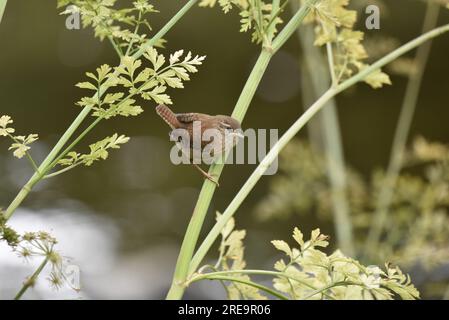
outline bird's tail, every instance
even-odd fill
[[[156,111],[159,116],[173,129],[179,128],[181,125],[175,114],[174,114],[170,108],[163,104],[161,104],[156,107]]]

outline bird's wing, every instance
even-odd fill
[[[179,122],[187,124],[195,121],[199,121],[201,116],[203,116],[203,120],[204,119],[210,116],[206,115],[195,113],[178,113],[180,114],[176,114],[176,116]]]

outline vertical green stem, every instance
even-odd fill
[[[209,180],[205,180],[183,241],[178,258],[173,280],[172,285],[167,295],[167,299],[180,299],[185,291],[184,283],[187,277],[190,263],[198,240],[199,234],[210,204],[213,195],[216,188],[215,184]],[[235,107],[232,116],[242,122],[259,83],[265,71],[272,56],[270,52],[264,49],[261,53],[244,87]],[[209,173],[218,179],[223,169],[224,164],[213,164]]]
[[[387,219],[388,210],[393,198],[394,190],[402,165],[402,159],[418,99],[424,72],[428,60],[432,42],[429,41],[418,48],[415,60],[417,67],[417,72],[410,75],[398,122],[396,129],[388,166],[383,187],[380,192],[372,225],[366,241],[364,253],[368,255],[376,250],[384,227]],[[424,33],[436,27],[439,11],[439,5],[428,0],[425,17],[422,30]]]

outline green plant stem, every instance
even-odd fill
[[[142,11],[139,11],[136,27],[135,25],[135,28],[133,33],[135,37],[136,35],[137,37],[140,26],[142,18]],[[135,41],[136,40],[132,39],[129,44],[125,53],[125,56],[128,56],[130,52]]]
[[[247,269],[241,270],[235,270],[219,271],[211,272],[203,274],[194,275],[190,281],[188,282],[189,284],[193,282],[209,278],[209,276],[217,276],[233,274],[263,275],[270,276],[279,277],[283,277],[297,282],[309,288],[314,290],[318,290],[317,288],[309,284],[301,279],[294,277],[278,271],[261,270]]]
[[[117,54],[120,58],[123,57],[123,53],[121,49],[117,44],[112,36],[108,36],[108,40],[109,40],[112,46],[116,52]]]
[[[323,294],[324,296],[324,292],[334,287],[342,286],[355,285],[361,285],[350,281],[339,281],[341,282],[337,282],[329,284],[329,285],[319,289],[311,293],[305,297],[304,296],[303,300],[307,300],[312,297],[318,294]]]
[[[405,44],[345,81],[340,84],[335,88],[331,88],[327,91],[309,108],[302,115],[287,131],[279,140],[261,162],[242,187],[218,220],[206,237],[195,254],[190,264],[189,270],[189,274],[193,274],[219,235],[222,229],[239,207],[280,152],[287,144],[304,126],[311,118],[325,106],[327,102],[339,93],[343,91],[367,77],[372,72],[382,67],[404,54],[429,40],[449,31],[449,23],[428,32]]]
[[[376,250],[387,219],[388,210],[393,199],[394,190],[402,165],[404,153],[408,136],[418,100],[423,77],[429,57],[432,42],[430,41],[418,48],[415,60],[417,68],[416,73],[410,75],[393,141],[389,162],[381,191],[377,201],[376,210],[365,245],[364,253],[368,255]],[[423,27],[423,33],[435,28],[437,23],[440,5],[439,4],[428,1]]]
[[[49,259],[48,255],[44,260],[32,275],[29,279],[26,280],[22,287],[19,291],[14,298],[16,300],[20,300],[24,293],[32,286],[33,286],[40,274],[47,264],[49,260]]]
[[[8,220],[13,214],[17,208],[27,196],[37,182],[43,177],[42,174],[46,170],[47,166],[51,164],[52,160],[57,157],[57,155],[79,126],[81,123],[90,112],[91,108],[85,107],[80,113],[77,117],[69,127],[54,147],[41,164],[38,169],[28,181],[22,188],[6,210],[4,214],[6,220]]]
[[[0,0],[0,23],[1,23],[5,9],[7,4],[7,0]]]
[[[74,164],[57,171],[54,172],[50,174],[47,174],[42,178],[45,179],[51,178],[64,173],[79,166],[79,165],[83,164],[83,162],[79,162]]]
[[[216,187],[216,184],[207,179],[204,182],[181,246],[171,286],[166,299],[181,299],[185,289],[185,283],[189,271],[189,267],[199,236],[200,232]],[[296,28],[308,13],[310,9],[310,5],[318,0],[309,0],[293,17],[273,42],[273,47],[269,48],[265,47],[262,50],[240,95],[233,112],[232,117],[242,122],[258,86],[267,67],[272,56],[288,38],[295,32]],[[217,163],[210,167],[209,174],[218,180],[224,167],[224,163]],[[278,40],[279,36],[282,39]]]
[[[272,295],[273,296],[278,298],[282,300],[288,300],[288,297],[270,288],[257,283],[251,281],[233,277],[219,275],[215,276],[210,276],[205,279],[211,280],[215,280],[228,281],[240,283],[250,286],[254,287]]]
[[[83,121],[90,113],[92,109],[91,107],[85,107],[65,132],[38,168],[38,172],[35,173],[22,188],[8,207],[4,214],[6,221],[10,218],[18,207],[27,196],[37,182],[38,183],[43,178],[44,172],[47,172],[49,167],[62,149],[70,139]],[[167,22],[161,30],[144,44],[133,56],[135,58],[139,58],[148,48],[152,46],[164,36],[188,11],[198,0],[190,0]],[[102,86],[99,94],[101,97],[108,88],[107,86]]]

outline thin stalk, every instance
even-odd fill
[[[44,260],[32,275],[30,278],[25,281],[22,287],[19,291],[14,298],[16,300],[20,300],[24,293],[32,286],[33,286],[40,274],[47,264],[49,260],[49,259],[48,255]]]
[[[47,171],[48,167],[58,155],[64,146],[70,139],[80,125],[89,114],[92,109],[91,107],[85,107],[65,132],[38,168],[39,173],[35,173],[22,188],[8,207],[5,212],[4,215],[7,221],[11,217],[17,208],[27,196],[37,182],[39,182],[43,177],[42,173]],[[139,58],[148,48],[152,46],[164,36],[188,11],[198,0],[190,0],[168,21],[161,30],[144,44],[133,56],[135,58]],[[99,93],[101,97],[108,88],[107,86],[103,86]]]
[[[0,23],[1,23],[5,9],[7,2],[7,0],[0,0]]]
[[[275,25],[274,21],[280,13],[282,9],[281,7],[280,9],[280,0],[273,0],[272,3],[272,13],[270,19],[270,21],[267,28],[267,36],[269,41],[271,42],[274,37],[275,33],[275,29],[276,25]]]
[[[188,283],[190,283],[209,278],[209,276],[217,276],[233,274],[261,275],[288,278],[287,279],[295,281],[313,290],[318,290],[317,288],[309,284],[303,280],[286,274],[278,271],[261,270],[246,269],[242,270],[238,270],[218,271],[195,275]]]
[[[178,258],[173,278],[171,287],[167,295],[167,299],[181,299],[185,289],[185,282],[187,278],[190,264],[199,236],[200,232],[216,187],[216,184],[207,179],[203,184],[199,197],[184,237]],[[310,5],[318,0],[309,0],[293,17],[276,38],[274,39],[272,48],[263,48],[255,65],[240,95],[233,112],[232,117],[242,122],[248,109],[253,97],[272,56],[285,42],[295,31],[297,27],[305,17],[310,10]],[[218,163],[212,165],[208,173],[213,176],[218,180],[224,167],[224,163]]]
[[[410,75],[394,136],[389,162],[381,191],[377,201],[376,210],[366,242],[364,252],[368,254],[376,250],[387,219],[388,210],[393,199],[394,189],[402,167],[403,157],[411,125],[417,104],[424,74],[430,53],[432,42],[430,41],[418,48],[415,59],[417,69],[416,73]],[[440,5],[434,2],[428,1],[423,27],[423,33],[435,28],[437,23]]]
[[[54,172],[50,174],[47,174],[42,178],[45,179],[51,178],[64,173],[79,166],[79,165],[83,164],[83,162],[79,162],[74,164],[57,171]]]
[[[111,44],[119,57],[119,58],[123,57],[123,53],[122,50],[117,44],[112,36],[108,36],[108,38]]]
[[[324,292],[334,287],[342,286],[355,285],[359,285],[359,284],[349,281],[339,281],[341,282],[332,283],[320,289],[315,291],[303,298],[303,300],[307,300],[312,297],[318,294],[323,294],[324,296]]]
[[[283,148],[304,126],[309,120],[325,106],[328,101],[341,92],[347,89],[365,78],[374,71],[384,66],[404,54],[429,40],[449,31],[449,23],[426,33],[405,44],[345,81],[340,84],[335,88],[331,88],[327,91],[309,108],[302,115],[287,131],[279,140],[261,162],[242,187],[218,220],[198,249],[193,258],[189,268],[189,274],[194,273],[227,222],[234,214],[260,179]]]
[[[218,276],[211,276],[206,279],[211,280],[215,280],[228,281],[240,283],[250,286],[254,287],[267,293],[282,300],[290,300],[286,296],[266,286],[250,281],[239,278],[224,276],[216,275]]]
[[[139,11],[137,23],[135,27],[135,29],[133,33],[136,37],[137,36],[140,26],[142,18],[142,11]],[[127,57],[130,52],[135,41],[136,40],[132,39],[129,44],[125,53],[125,57],[126,55]]]
[[[332,44],[331,42],[327,42],[326,45],[327,56],[328,60],[329,70],[331,77],[332,86],[334,86],[338,85],[338,81],[337,77],[335,73],[335,68],[333,52]]]
[[[36,163],[29,152],[27,151],[25,151],[25,155],[27,158],[27,159],[34,170],[36,172],[38,172],[39,171]],[[21,144],[15,137],[10,134],[8,134],[8,137],[14,141],[15,143],[20,144]]]

